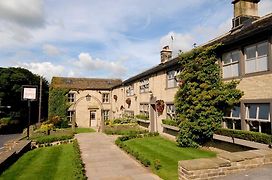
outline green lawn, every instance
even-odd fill
[[[30,151],[25,154],[15,163],[0,176],[0,180],[7,180],[5,179],[12,180],[46,180],[71,180],[76,179],[76,176],[81,178],[78,179],[83,179],[82,171],[79,167],[78,162],[78,156],[77,151],[73,145],[74,144],[66,144],[62,145],[50,147],[40,148]]]
[[[85,133],[96,132],[94,129],[90,128],[81,128],[77,127],[75,130],[75,132],[76,134],[81,133]]]
[[[178,179],[178,161],[181,160],[193,159],[200,158],[213,157],[217,154],[209,151],[205,151],[193,148],[181,148],[176,146],[176,143],[165,139],[159,136],[155,137],[152,137],[133,139],[123,142],[127,145],[140,154],[151,161],[151,168],[154,173],[158,174],[161,178],[169,180],[174,180]],[[162,167],[158,171],[154,167],[154,160],[159,160]]]

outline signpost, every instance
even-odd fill
[[[31,119],[31,101],[36,101],[37,99],[37,88],[38,90],[37,86],[33,85],[23,85],[22,88],[22,99],[23,101],[27,101],[28,103],[28,118],[27,135],[28,140],[29,138],[29,130]]]

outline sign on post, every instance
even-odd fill
[[[25,85],[21,87],[23,88],[22,91],[22,100],[23,100],[27,101],[25,100],[36,101],[37,99],[37,86]]]

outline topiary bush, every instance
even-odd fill
[[[215,45],[213,46],[196,48],[189,52],[181,54],[179,62],[182,68],[181,72],[178,77],[183,82],[175,96],[175,100],[176,112],[181,122],[179,126],[180,127],[180,131],[177,137],[177,142],[179,146],[186,147],[191,146],[195,147],[205,143],[211,139],[214,132],[217,129],[221,126],[221,122],[224,114],[224,110],[233,106],[238,103],[243,94],[241,91],[236,89],[238,83],[237,81],[223,82],[220,75],[220,68],[218,64],[218,58],[216,52],[221,45]]]

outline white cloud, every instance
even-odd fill
[[[60,49],[57,48],[57,47],[50,44],[44,44],[42,48],[44,53],[50,56],[59,55],[61,53]]]
[[[65,68],[63,66],[59,65],[53,64],[50,62],[33,62],[29,63],[17,63],[17,66],[25,68],[36,74],[41,75],[45,77],[50,81],[53,76],[60,76],[64,74],[65,72],[64,73]]]
[[[19,24],[23,26],[32,27],[38,27],[43,25],[44,23],[43,5],[43,1],[41,0],[1,0],[0,3],[0,19],[7,21],[11,21],[17,24]]]
[[[98,71],[102,70],[105,71],[106,74],[109,73],[113,74],[114,76],[118,76],[122,75],[126,73],[126,68],[119,64],[115,62],[111,62],[102,60],[100,59],[93,59],[89,53],[80,53],[78,57],[79,58],[74,64],[79,67],[89,71]]]

